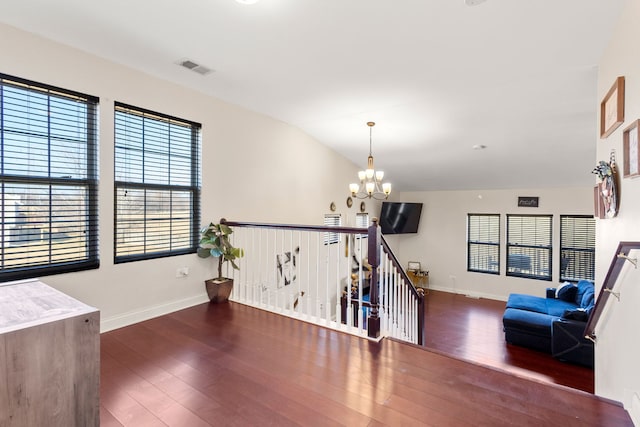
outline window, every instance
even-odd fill
[[[507,276],[523,277],[544,280],[551,280],[552,238],[552,215],[507,215]]]
[[[594,280],[595,262],[595,219],[591,216],[561,215],[560,220],[560,281],[577,281],[581,279]]]
[[[467,235],[467,271],[496,274],[499,274],[500,266],[500,214],[468,214]]]
[[[98,246],[97,190],[97,135],[96,116],[98,98],[38,83],[0,74],[0,180],[1,192],[0,207],[2,216],[0,258],[0,280],[14,280],[95,268],[99,267]]]
[[[115,263],[169,256],[196,252],[199,238],[198,221],[200,214],[200,175],[199,170],[200,124],[122,104],[115,103]]]
[[[341,214],[325,214],[324,219],[324,226],[341,226]],[[328,244],[338,243],[340,240],[340,234],[333,232],[324,232],[324,245],[330,245]]]
[[[360,228],[368,228],[370,224],[369,223],[369,214],[367,213],[356,213],[355,223],[355,227]]]

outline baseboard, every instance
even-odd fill
[[[430,286],[429,289],[432,290],[465,295],[474,298],[482,298],[500,301],[507,301],[508,296],[492,294],[480,292],[449,287]]]
[[[126,313],[101,320],[100,331],[102,333],[137,323],[187,308],[204,303],[209,301],[205,293],[202,295],[175,301],[170,303],[146,308],[142,310]]]

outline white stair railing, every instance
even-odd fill
[[[234,287],[230,299],[236,302],[356,335],[376,339],[388,336],[418,344],[422,344],[422,300],[380,235],[379,228],[375,222],[370,228],[246,223],[221,220],[233,229],[232,239],[233,245],[244,249],[246,255],[238,260],[239,270],[227,269],[227,275],[234,278]],[[367,260],[371,263],[369,270]]]

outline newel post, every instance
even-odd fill
[[[377,218],[373,218],[371,226],[368,227],[368,261],[371,266],[370,287],[370,297],[371,311],[368,317],[367,326],[368,337],[377,339],[380,335],[379,298],[379,291],[378,282],[379,276],[378,272],[380,261],[380,239],[381,233]]]

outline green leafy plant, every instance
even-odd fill
[[[197,251],[198,256],[202,258],[213,257],[218,257],[218,277],[222,278],[222,267],[224,262],[230,262],[234,269],[240,269],[235,262],[235,260],[244,256],[244,250],[241,248],[235,248],[230,244],[229,237],[233,232],[231,228],[223,224],[218,224],[210,223],[208,226],[201,229],[201,233],[200,246]]]

